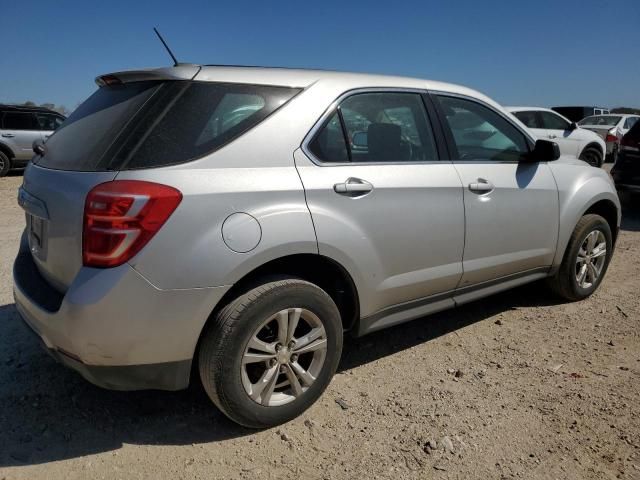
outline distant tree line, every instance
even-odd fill
[[[44,103],[39,105],[39,106],[62,114],[66,116],[70,113],[68,109],[63,105],[56,105],[52,103]],[[35,102],[31,101],[27,101],[22,105],[27,106],[38,106]]]
[[[611,113],[628,114],[636,114],[640,115],[640,109],[636,108],[622,107],[619,107],[611,109]]]

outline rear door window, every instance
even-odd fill
[[[53,131],[57,129],[62,123],[64,119],[58,115],[45,113],[36,113],[36,117],[38,121],[39,127],[40,130],[49,131]]]
[[[39,125],[34,114],[30,112],[5,112],[2,121],[2,128],[8,130],[40,130]]]
[[[561,117],[551,112],[541,111],[540,114],[543,126],[542,128],[552,130],[567,130],[569,127],[569,123]]]
[[[121,170],[159,167],[183,163],[203,156],[220,148],[255,126],[293,97],[300,89],[284,87],[185,81],[139,82],[102,87],[73,113],[46,143],[44,156],[37,160],[38,164],[46,167],[71,170]]]
[[[355,94],[345,99],[327,121],[309,144],[309,149],[318,160],[325,162],[354,162],[379,163],[429,161],[439,159],[431,126],[421,97],[419,93],[374,92]]]
[[[521,111],[513,113],[523,124],[529,128],[538,129],[544,128],[541,123],[540,117],[538,115],[536,111]]]

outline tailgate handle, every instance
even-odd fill
[[[27,213],[45,220],[49,219],[48,211],[44,202],[29,193],[21,186],[18,191],[18,203]]]

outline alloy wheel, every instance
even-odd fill
[[[241,365],[241,380],[245,391],[253,401],[264,406],[278,406],[292,402],[310,388],[320,373],[325,361],[327,350],[327,335],[321,320],[311,311],[301,308],[289,308],[280,311],[265,320],[253,333],[243,353]]]
[[[605,264],[607,251],[607,246],[606,239],[602,231],[598,230],[593,230],[584,239],[579,249],[576,261],[575,270],[575,274],[577,283],[581,288],[586,289],[592,287],[597,281],[601,274]]]

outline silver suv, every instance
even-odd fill
[[[60,126],[65,119],[63,115],[42,107],[33,107],[9,105],[0,105],[0,177],[4,176],[13,168],[24,167],[33,156],[33,141],[43,142]]]
[[[344,331],[359,336],[536,280],[545,278],[565,300],[585,299],[599,286],[610,261],[620,222],[620,203],[608,174],[574,158],[560,158],[556,143],[533,139],[520,122],[484,95],[463,87],[417,79],[306,70],[181,65],[173,68],[115,73],[97,78],[98,90],[75,111],[28,166],[18,200],[26,212],[26,228],[14,269],[16,307],[26,323],[37,333],[53,356],[99,386],[114,389],[184,389],[195,365],[210,399],[231,419],[248,427],[265,427],[291,420],[315,402],[330,382],[340,359]]]

